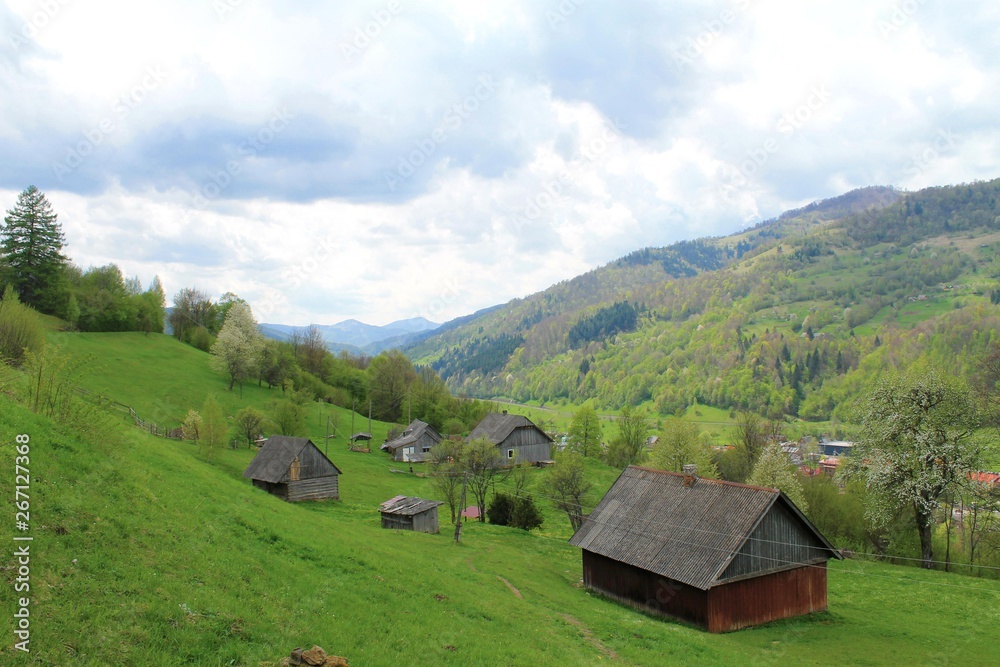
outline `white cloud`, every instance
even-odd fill
[[[850,188],[878,183],[912,187],[996,177],[998,78],[995,68],[1000,10],[988,3],[972,3],[961,12],[934,3],[848,2],[832,5],[775,0],[607,5],[577,2],[412,3],[392,0],[340,3],[223,0],[228,12],[205,0],[184,0],[160,7],[123,1],[16,0],[0,8],[0,198],[12,205],[18,190],[33,182],[49,194],[67,231],[70,256],[80,265],[115,263],[146,282],[159,273],[170,294],[185,286],[240,293],[274,322],[329,322],[351,317],[379,323],[420,314],[439,321],[533,292],[640,247],[737,230],[741,225]],[[275,114],[288,114],[278,130]]]

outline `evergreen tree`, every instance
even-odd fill
[[[30,186],[20,193],[15,207],[7,212],[0,234],[0,250],[5,261],[4,278],[13,286],[19,295],[21,302],[44,312],[53,312],[59,304],[61,278],[68,259],[61,253],[65,239],[60,225],[50,203],[42,192],[34,186]]]

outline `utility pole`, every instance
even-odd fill
[[[349,448],[351,444],[351,439],[355,433],[354,426],[354,420],[356,412],[356,398],[352,396],[352,405],[351,426],[351,430],[349,438]]]
[[[459,512],[456,524],[455,535],[455,540],[456,544],[460,543],[462,524],[462,514],[465,510],[466,499],[467,477],[468,475],[467,470],[463,475],[463,485],[460,505]]]
[[[408,409],[408,415],[407,424],[412,423],[412,389],[408,387],[407,389],[408,397],[407,395]]]
[[[368,424],[368,431],[369,439],[371,438],[372,430],[371,421],[372,423],[372,402],[370,396],[369,401]]]
[[[329,416],[327,415],[326,423],[325,444],[325,449],[324,453],[328,456],[328,452],[330,436],[329,431]]]

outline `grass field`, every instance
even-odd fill
[[[253,487],[240,476],[254,454],[245,449],[219,451],[206,462],[191,444],[154,438],[122,423],[108,436],[87,441],[16,405],[0,391],[0,460],[13,463],[15,433],[31,436],[31,654],[16,653],[9,638],[0,649],[0,664],[273,665],[295,647],[318,644],[358,665],[584,665],[987,664],[1000,616],[1000,582],[852,561],[830,564],[830,612],[724,635],[709,635],[679,623],[654,618],[588,593],[580,584],[580,551],[568,544],[569,522],[541,497],[545,525],[534,532],[468,523],[459,546],[452,541],[445,511],[439,536],[380,529],[377,503],[399,493],[435,497],[428,478],[394,473],[386,455],[348,452],[343,445],[331,446],[330,457],[342,470],[342,500],[289,505]],[[128,400],[144,408],[168,397],[150,378],[117,379],[109,360],[107,370],[91,381],[128,392]],[[166,375],[163,364],[185,367],[188,352],[161,340],[153,352],[142,352],[142,336],[132,343],[135,356],[147,355],[147,375]],[[105,359],[131,365],[127,336],[110,337],[106,354],[93,338],[66,342],[66,350],[87,347]],[[15,571],[7,567],[1,596],[6,637],[12,637]],[[594,503],[617,477],[617,471],[590,461]],[[191,398],[226,389],[222,378],[212,376],[183,388]],[[13,498],[13,473],[0,477],[0,497]],[[534,470],[531,490],[539,498],[542,471]],[[0,535],[9,546],[14,529],[8,518]],[[320,439],[319,423],[310,422],[310,436]]]

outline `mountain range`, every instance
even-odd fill
[[[505,397],[520,401],[593,401],[599,406],[646,405],[659,414],[672,414],[698,402],[728,409],[752,409],[774,417],[797,416],[821,421],[844,416],[862,384],[884,371],[928,356],[971,378],[985,339],[968,340],[967,331],[1000,323],[1000,216],[1000,179],[907,192],[888,187],[862,188],[791,211],[730,236],[683,241],[664,248],[645,248],[543,291],[450,323],[410,343],[405,351],[415,363],[432,365],[455,393],[486,398]],[[953,360],[961,350],[962,369]]]
[[[367,324],[351,318],[332,325],[315,325],[332,351],[346,350],[356,353],[376,354],[385,349],[407,346],[441,326],[422,317],[417,317],[397,321],[381,326]],[[262,323],[259,328],[266,337],[281,341],[288,341],[296,331],[303,332],[307,327],[268,323]]]

